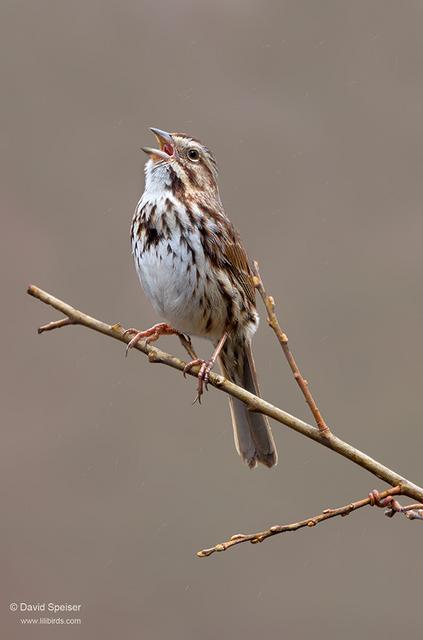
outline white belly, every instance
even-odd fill
[[[172,246],[172,253],[168,252],[168,243],[171,247],[173,242],[161,242],[157,246],[146,251],[136,261],[137,270],[142,285],[148,298],[159,315],[176,328],[187,333],[195,330],[195,320],[193,312],[196,303],[195,284],[194,280],[195,274],[192,269],[187,271],[188,258],[187,253],[179,248],[179,254],[174,255],[174,250]]]
[[[222,298],[217,286],[212,279],[207,282],[207,300],[204,290],[206,271],[208,267],[199,240],[191,239],[191,245],[196,253],[194,262],[191,250],[181,243],[178,236],[160,242],[147,250],[141,252],[141,243],[137,242],[134,247],[135,263],[140,281],[146,294],[159,316],[180,332],[219,340],[224,331],[226,316]]]

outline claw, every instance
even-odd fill
[[[204,360],[200,359],[196,358],[198,359],[195,359],[186,364],[183,370],[183,376],[186,378],[187,373],[190,372],[193,367],[198,365],[202,365],[204,362]]]
[[[135,329],[131,328],[127,330],[126,330],[123,335],[126,336],[126,334],[130,334],[134,333],[135,334],[133,338],[127,344],[125,352],[125,357],[129,356],[128,355],[129,350],[133,348],[142,338],[143,336],[143,332],[141,332]]]
[[[207,391],[208,389],[209,374],[213,367],[215,361],[214,359],[206,360],[199,359],[195,359],[190,362],[184,367],[183,372],[184,378],[186,375],[194,366],[200,366],[198,374],[197,392],[197,396],[193,403],[194,404],[198,401],[201,405],[201,397],[204,392],[204,387]]]
[[[125,356],[127,356],[130,349],[132,349],[141,339],[145,339],[147,343],[157,341],[161,335],[173,335],[175,334],[180,335],[178,331],[166,323],[159,323],[148,329],[144,331],[140,331],[134,328],[130,328],[125,331],[123,335],[125,336],[128,334],[135,334],[133,338],[128,342],[126,349]]]
[[[227,333],[225,332],[219,341],[213,353],[212,357],[208,360],[206,360],[195,358],[184,367],[183,372],[184,377],[195,366],[201,365],[198,373],[197,396],[193,403],[194,404],[198,401],[201,405],[201,396],[203,395],[204,389],[208,390],[209,375],[224,344],[227,338]]]

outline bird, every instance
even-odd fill
[[[145,166],[145,187],[134,213],[130,232],[132,252],[140,283],[153,307],[163,321],[146,330],[128,329],[135,336],[129,341],[127,351],[142,339],[152,343],[162,335],[198,336],[210,340],[215,348],[208,360],[195,358],[185,366],[184,374],[199,365],[197,393],[199,401],[214,364],[218,361],[224,377],[256,395],[260,394],[251,343],[259,322],[255,301],[255,288],[252,270],[238,232],[225,213],[219,193],[217,165],[212,152],[196,138],[184,133],[172,133],[152,127],[151,131],[157,140],[158,148],[142,147],[148,157]],[[260,463],[270,468],[277,464],[277,451],[268,418],[262,414],[250,411],[240,399],[230,397],[230,409],[236,448],[242,460],[252,469]]]

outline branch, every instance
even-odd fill
[[[69,318],[64,318],[64,319],[53,321],[45,325],[39,327],[38,330],[38,334],[40,334],[59,328],[75,324],[75,322]]]
[[[369,495],[371,506],[377,506],[383,508],[387,507],[385,514],[387,517],[392,518],[396,513],[404,514],[406,518],[412,520],[416,519],[423,520],[423,504],[420,503],[403,506],[395,499],[393,497],[394,494],[385,497],[376,490],[373,490]]]
[[[332,450],[365,469],[393,487],[398,485],[402,488],[400,493],[423,503],[423,489],[397,473],[336,436],[332,432],[326,433],[277,407],[218,375],[211,372],[209,379],[210,385],[242,401],[253,411],[261,413]],[[33,285],[29,285],[27,293],[65,315],[68,319],[70,324],[84,326],[127,344],[131,339],[119,323],[110,325],[94,318],[76,309],[70,305]],[[186,363],[180,359],[148,344],[144,341],[140,341],[133,348],[146,354],[150,362],[164,364],[180,371],[184,370]],[[198,365],[187,373],[195,378],[199,370]],[[61,326],[60,321],[55,326]]]
[[[330,433],[329,428],[324,420],[318,407],[309,389],[307,380],[303,377],[291,351],[288,345],[288,338],[285,332],[281,328],[275,312],[275,303],[273,297],[267,294],[260,276],[258,262],[254,261],[255,285],[264,303],[267,313],[267,322],[274,332],[281,346],[289,365],[310,409],[318,428],[322,433],[329,437]]]
[[[385,513],[386,516],[391,517],[396,513],[402,513],[410,519],[423,519],[423,515],[410,517],[411,510],[416,508],[423,509],[423,504],[413,505],[402,507],[392,496],[402,494],[402,487],[399,485],[380,493],[376,491],[371,492],[367,498],[357,501],[335,509],[326,509],[321,513],[317,515],[295,523],[271,526],[269,529],[251,534],[235,534],[228,540],[218,544],[210,548],[204,549],[197,553],[197,557],[207,557],[217,552],[225,551],[237,545],[247,542],[254,544],[260,543],[269,538],[282,533],[288,532],[292,532],[305,527],[313,527],[322,522],[338,516],[344,517],[361,508],[368,505],[373,506],[377,506],[382,508],[389,507]]]

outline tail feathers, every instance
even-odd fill
[[[238,399],[230,397],[230,406],[236,449],[243,460],[247,463],[250,468],[254,468],[259,462],[270,468],[277,464],[277,453],[268,418],[262,414],[249,411],[246,405]],[[221,360],[221,364],[224,375],[247,390],[256,395],[260,395],[256,372],[250,343],[244,343],[239,351],[239,357],[235,358],[238,353],[224,355]]]

